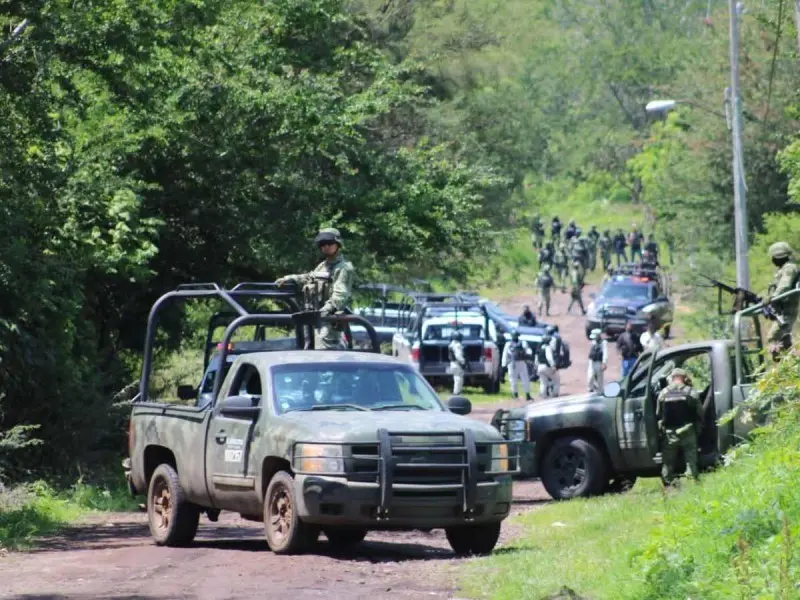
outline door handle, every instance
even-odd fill
[[[215,442],[219,444],[223,444],[227,441],[227,437],[224,430],[220,430],[215,437]]]

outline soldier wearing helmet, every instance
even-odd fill
[[[782,351],[792,348],[792,329],[798,314],[798,303],[800,297],[795,296],[781,300],[772,299],[796,287],[800,278],[800,271],[792,258],[793,251],[788,243],[780,241],[771,245],[768,250],[768,254],[777,270],[769,287],[766,301],[771,303],[777,317],[770,328],[767,338],[769,348],[774,358],[778,359]]]
[[[314,241],[325,258],[314,270],[308,273],[290,275],[279,278],[276,283],[280,286],[290,282],[302,287],[306,310],[319,310],[321,316],[324,317],[335,314],[343,314],[348,309],[352,294],[352,287],[354,272],[353,265],[342,256],[343,242],[340,232],[333,228],[325,228],[320,230]],[[343,329],[341,325],[323,323],[317,334],[316,346],[328,349],[343,349],[342,337]]]
[[[520,332],[515,330],[512,334],[511,341],[506,343],[503,350],[501,362],[501,366],[507,370],[513,399],[518,399],[518,381],[522,382],[522,390],[527,401],[531,401],[530,390],[530,379],[527,362],[527,357],[532,353],[526,341],[520,340]]]
[[[540,316],[543,314],[550,317],[551,293],[555,282],[550,272],[550,265],[546,263],[542,267],[535,280],[535,285],[539,292],[539,300],[537,310]]]
[[[576,236],[577,228],[575,219],[570,219],[566,228],[564,232],[565,241],[569,244],[571,239]]]
[[[662,458],[662,479],[666,485],[670,485],[675,478],[681,452],[682,451],[686,464],[693,478],[698,479],[698,437],[702,424],[702,404],[691,387],[691,379],[686,371],[680,368],[673,368],[669,375],[669,384],[658,395],[656,412],[660,435],[660,447]]]

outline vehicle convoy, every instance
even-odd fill
[[[371,334],[371,351],[315,351],[309,323],[318,323],[319,313],[250,314],[243,306],[244,292],[211,287],[180,289],[161,296],[149,316],[139,394],[133,401],[129,430],[129,458],[123,463],[132,494],[146,494],[150,532],[158,545],[184,545],[193,541],[202,512],[214,522],[222,509],[238,513],[245,518],[264,522],[266,539],[273,552],[288,555],[309,549],[322,531],[335,548],[358,544],[370,529],[443,529],[456,554],[489,553],[494,547],[511,502],[511,474],[519,461],[508,450],[517,446],[504,440],[494,428],[463,416],[472,410],[468,399],[453,396],[445,408],[434,391],[412,366],[378,352],[377,337],[371,323],[355,315],[328,317],[324,319],[361,325]],[[195,406],[153,401],[149,395],[155,328],[161,308],[175,300],[212,297],[222,299],[240,315],[227,326],[214,361],[227,366],[235,332],[243,326],[294,328],[298,350],[256,351],[236,355],[227,372],[213,378],[209,402]],[[269,297],[274,291],[264,288],[246,293]],[[290,298],[283,297],[288,308],[294,308]]]
[[[759,307],[752,307],[737,313],[734,319],[734,339],[691,343],[642,354],[625,380],[607,383],[603,394],[576,395],[533,403],[521,408],[497,411],[492,422],[508,440],[523,442],[520,454],[522,476],[539,477],[548,493],[558,500],[624,489],[639,477],[660,476],[659,434],[656,417],[657,394],[667,385],[667,376],[674,367],[681,367],[691,373],[694,389],[703,404],[703,417],[698,446],[700,468],[709,468],[717,464],[722,454],[754,426],[752,420],[737,418],[724,424],[718,424],[719,418],[745,401],[763,362]],[[788,293],[800,293],[800,289]]]
[[[604,285],[599,294],[589,296],[592,300],[587,308],[585,332],[588,339],[593,329],[602,329],[613,338],[624,331],[628,322],[632,323],[634,332],[639,334],[646,330],[649,318],[655,317],[658,327],[663,328],[665,337],[669,337],[674,315],[674,304],[669,297],[669,279],[656,269],[645,269],[638,265],[627,265],[615,270],[612,278]]]
[[[465,359],[467,363],[464,374],[465,384],[482,386],[487,393],[499,393],[502,376],[497,329],[483,307],[466,302],[437,302],[420,306],[415,310],[407,329],[394,335],[392,346],[392,355],[413,366],[430,382],[436,384],[451,382],[449,347],[451,335],[458,332],[462,334]]]

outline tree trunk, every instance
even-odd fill
[[[800,0],[795,0],[795,21],[797,32],[797,36],[798,54],[800,57]]]

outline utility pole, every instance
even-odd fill
[[[742,138],[742,111],[739,78],[739,20],[743,7],[742,3],[735,0],[729,0],[730,24],[730,46],[731,92],[730,97],[732,118],[733,166],[735,247],[737,287],[749,289],[748,240],[748,234],[745,178],[744,178]]]

